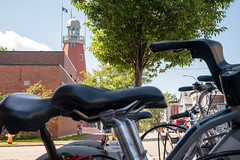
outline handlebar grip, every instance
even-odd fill
[[[212,83],[213,79],[212,76],[208,75],[201,75],[203,76],[199,76],[196,78],[200,81],[206,82],[211,81]]]
[[[211,83],[208,83],[204,85],[200,85],[196,87],[196,90],[201,91],[205,91],[205,90],[209,91],[213,90],[214,87],[213,86]]]
[[[184,86],[186,87],[181,87],[177,90],[181,92],[182,91],[189,91],[194,90],[194,87],[192,86]]]
[[[187,45],[190,42],[186,41],[162,41],[160,42],[155,42],[151,43],[149,47],[152,52],[158,52],[170,50],[175,49],[183,49],[188,48]]]
[[[171,118],[172,119],[176,119],[185,117],[189,117],[190,115],[188,111],[185,111],[185,112],[177,114],[171,115],[170,119]]]

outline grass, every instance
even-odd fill
[[[81,135],[76,135],[64,137],[58,138],[53,138],[54,141],[60,141],[75,140],[79,140],[79,139],[84,137],[88,135],[87,134],[83,134]],[[14,139],[13,137],[13,142],[35,142],[42,141],[41,138],[39,138],[33,137],[35,138],[23,139]],[[6,142],[7,140],[5,139],[1,140],[0,138],[0,142]]]
[[[75,135],[67,137],[57,138],[53,138],[54,141],[58,141],[67,140],[65,141],[70,140],[79,140],[79,139],[87,136],[89,134],[84,134],[80,135]]]
[[[13,142],[37,142],[42,140],[39,138],[34,138],[32,139],[13,139]]]

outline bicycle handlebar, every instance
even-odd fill
[[[208,84],[196,86],[195,89],[199,91],[205,91],[205,90],[209,91],[213,90],[214,87],[213,86],[211,83],[206,83]]]
[[[186,49],[184,48],[188,49],[188,43],[190,42],[186,41],[163,41],[159,42],[154,42],[150,44],[150,48],[152,52],[158,52],[170,50],[175,49],[173,50],[182,49]]]
[[[154,42],[150,44],[150,48],[152,52],[158,52],[170,50],[182,49],[186,49],[191,51],[191,54],[193,58],[200,58],[204,60],[207,64],[209,69],[216,84],[220,91],[222,92],[222,88],[220,83],[219,76],[221,74],[222,70],[229,67],[230,65],[225,61],[223,56],[222,47],[220,43],[212,40],[204,39],[197,39],[193,40],[175,41],[170,41]]]
[[[212,76],[208,75],[201,75],[203,76],[199,76],[196,78],[200,81],[204,82],[213,81],[213,80]]]
[[[172,119],[176,119],[186,117],[190,117],[190,114],[188,110],[182,113],[171,115],[170,119],[171,118]]]
[[[177,90],[181,92],[182,91],[192,91],[190,90],[204,91],[206,90],[209,91],[213,90],[214,87],[213,86],[211,83],[208,83],[204,85],[200,85],[190,86],[181,87]]]
[[[181,92],[184,91],[189,91],[194,90],[194,87],[192,86],[184,86],[186,87],[181,87],[177,90]]]
[[[212,76],[214,81],[216,85],[219,90],[220,91],[225,94],[226,100],[228,105],[231,106],[236,106],[240,105],[240,86],[239,82],[240,76],[240,64],[231,65],[226,62],[223,55],[223,51],[222,46],[219,42],[211,40],[205,39],[195,39],[195,40],[173,41],[169,41],[155,42],[150,45],[150,50],[154,52],[158,52],[170,50],[188,49],[191,52],[192,58],[200,58],[204,60],[207,64]]]

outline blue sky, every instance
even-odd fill
[[[12,0],[10,1],[2,1],[0,7],[0,46],[7,46],[9,49],[14,48],[17,50],[52,50],[57,51],[61,50],[61,16],[63,13],[63,35],[66,35],[66,24],[70,16],[70,12],[72,8],[72,15],[79,20],[82,25],[85,21],[85,17],[83,13],[78,11],[70,4],[70,0],[19,0]],[[227,12],[227,16],[224,20],[221,25],[228,27],[226,31],[217,36],[211,39],[221,42],[223,46],[225,59],[230,63],[240,63],[240,52],[238,48],[240,44],[240,0],[235,0],[236,2],[232,4],[230,8]],[[178,93],[178,87],[190,85],[195,81],[191,78],[182,76],[185,75],[192,75],[197,77],[198,75],[209,74],[209,72],[205,63],[195,61],[191,67],[178,68],[172,69],[164,73],[153,79],[152,83],[150,85],[157,87],[164,92],[168,91],[172,93]],[[90,52],[86,50],[86,59],[87,69],[90,70],[97,67],[98,62]],[[87,40],[86,46],[90,46],[90,37],[92,34],[86,29],[86,36]],[[82,26],[80,35],[85,35],[85,27]],[[62,12],[62,3],[64,8],[68,9],[68,13]]]

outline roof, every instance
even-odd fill
[[[69,27],[80,28],[80,24],[79,20],[78,20],[74,17],[70,19],[69,19],[67,23],[67,29]]]
[[[0,65],[56,65],[61,64],[63,67],[63,63],[64,51],[0,51]]]

